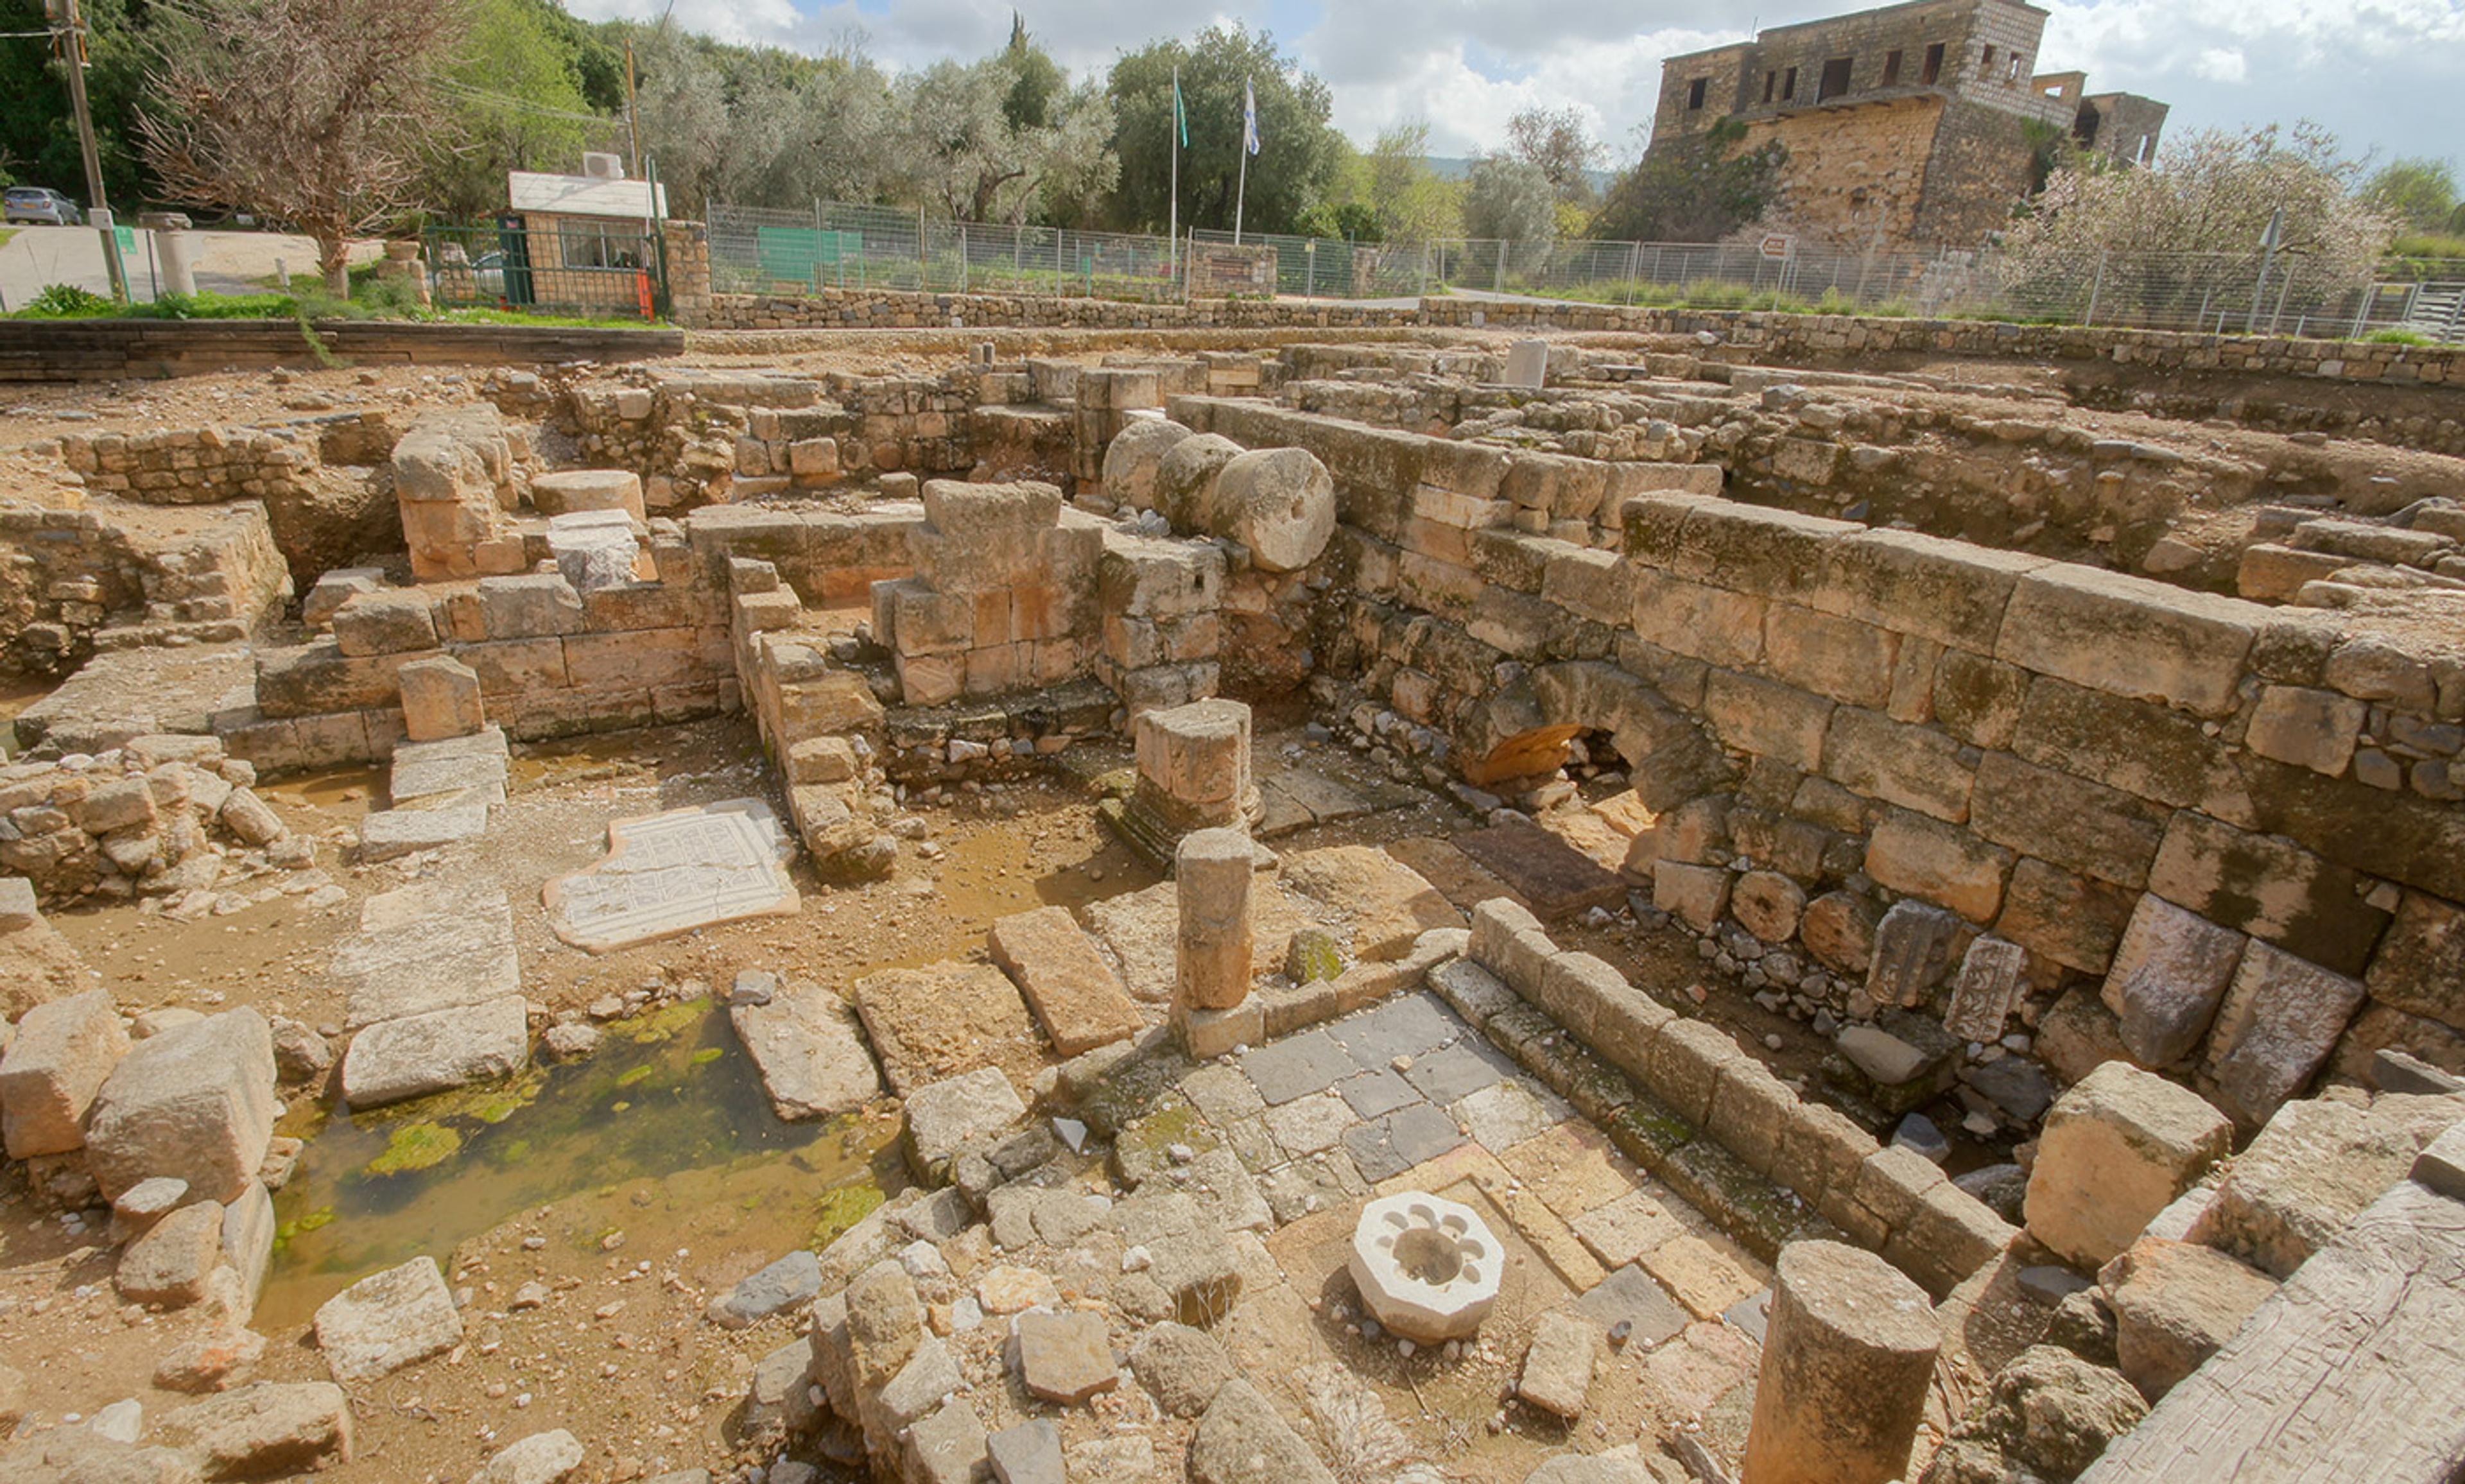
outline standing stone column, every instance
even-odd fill
[[[1148,710],[1139,717],[1134,728],[1138,779],[1133,805],[1171,838],[1194,830],[1239,826],[1256,817],[1260,803],[1251,765],[1252,714],[1246,703],[1211,698],[1176,707]]]
[[[1263,1008],[1250,996],[1253,944],[1251,907],[1254,846],[1246,833],[1230,828],[1198,831],[1182,838],[1177,854],[1178,923],[1173,1024],[1193,1056],[1216,1055],[1238,1044],[1256,1044],[1263,1030]]]
[[[1927,1294],[1881,1258],[1860,1249],[1826,1241],[1801,1241],[1780,1253],[1743,1472],[1743,1484],[1880,1484],[1902,1477],[1923,1410],[1942,1336]]]

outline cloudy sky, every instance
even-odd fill
[[[1810,19],[1854,6],[1815,0],[1224,0],[1186,5],[1151,0],[1017,0],[1031,30],[1073,72],[1107,67],[1116,55],[1158,34],[1189,34],[1219,19],[1270,29],[1287,52],[1332,85],[1338,125],[1365,144],[1385,125],[1412,119],[1432,123],[1433,154],[1468,154],[1499,144],[1510,115],[1532,104],[1583,107],[1620,160],[1635,152],[1634,128],[1649,120],[1662,57],[1748,36],[1753,28]],[[2172,103],[2171,130],[2313,118],[2334,129],[2353,151],[2448,157],[2465,166],[2465,0],[2039,0],[2051,9],[2040,69],[2088,71],[2092,89],[2140,92]],[[680,22],[725,38],[816,50],[855,29],[876,57],[896,67],[987,54],[1008,36],[1012,0],[672,0]],[[566,0],[577,15],[655,17],[671,0]]]

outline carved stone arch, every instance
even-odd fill
[[[1615,665],[1602,661],[1568,661],[1534,667],[1469,707],[1455,732],[1455,752],[1466,780],[1477,786],[1552,773],[1566,762],[1567,742],[1586,732],[1605,732],[1629,767],[1631,780],[1648,808],[1660,810],[1708,790],[1724,777],[1728,767],[1719,748],[1699,724],[1654,687]]]

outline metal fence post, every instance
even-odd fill
[[[2100,296],[2107,259],[2107,254],[2101,251],[2094,277],[2090,297],[2082,321],[2084,327],[2094,324]]]

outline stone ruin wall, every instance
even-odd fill
[[[2133,1039],[2254,1123],[2328,1061],[2351,1075],[2382,1046],[2465,1065],[2450,963],[2465,922],[2465,810],[2441,795],[2465,707],[2465,674],[2454,659],[2364,632],[2333,611],[2273,609],[2100,570],[1684,493],[1601,495],[1592,476],[1554,471],[1563,502],[1534,504],[1508,454],[1241,403],[1180,398],[1177,418],[1252,443],[1306,446],[1335,471],[1344,523],[1334,554],[1356,594],[1328,668],[1363,676],[1369,698],[1430,760],[1477,782],[1551,767],[1566,735],[1610,732],[1661,822],[1629,868],[1699,933],[1830,971],[1834,1013],[1882,1008],[1856,1002],[1890,906],[1914,899],[1956,916],[1955,939],[1990,935],[2026,951],[2015,1008],[2059,1075],[2074,1079]],[[1908,999],[1940,1006],[1960,955],[1947,941],[1895,986]],[[2187,944],[2200,950],[2197,973],[2178,972]],[[1641,466],[1591,465],[1604,479]],[[1566,541],[1581,519],[1594,542]]]
[[[292,595],[292,583],[261,506],[237,504],[200,513],[176,535],[136,530],[91,510],[0,510],[0,645],[10,665],[38,675],[66,675],[99,651],[167,642],[209,643],[243,639]]]

